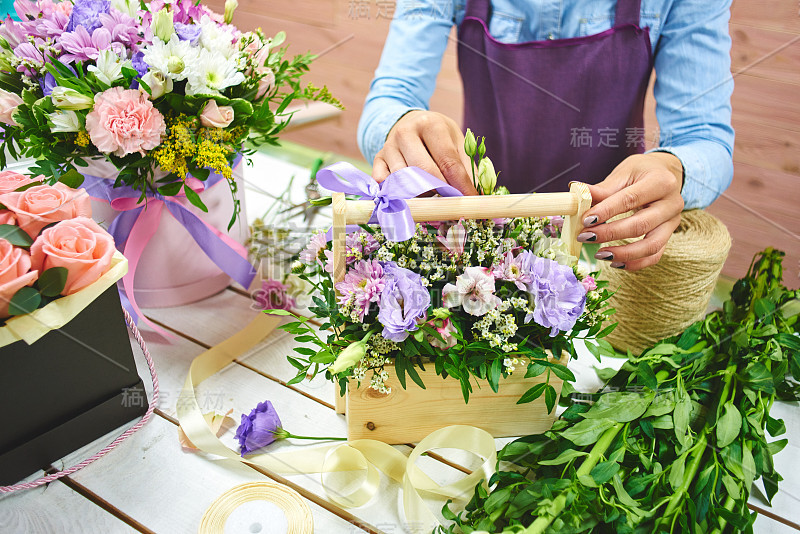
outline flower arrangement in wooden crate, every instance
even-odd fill
[[[529,388],[519,400],[521,404],[544,396],[550,412],[558,395],[549,379],[552,374],[561,379],[575,379],[563,362],[548,355],[574,354],[573,339],[602,337],[611,330],[601,328],[608,313],[605,303],[608,293],[592,274],[577,266],[579,244],[568,244],[564,232],[575,233],[577,218],[589,205],[576,194],[509,195],[498,187],[490,161],[480,153],[473,169],[476,185],[488,196],[466,197],[422,170],[411,167],[396,173],[379,185],[367,175],[346,164],[335,164],[319,172],[319,183],[329,189],[374,199],[376,209],[370,201],[345,202],[340,192],[338,212],[346,211],[347,219],[369,218],[374,223],[337,229],[344,236],[342,266],[336,267],[337,199],[334,194],[334,229],[314,234],[293,270],[316,289],[310,311],[323,322],[320,335],[304,317],[282,327],[316,348],[296,347],[299,354],[288,359],[299,371],[293,383],[323,372],[344,387],[351,378],[380,392],[390,393],[386,384],[392,368],[404,388],[407,376],[424,389],[418,370],[430,364],[440,376],[460,381],[463,398],[468,402],[476,378],[486,380],[496,393],[502,378],[523,367],[526,377],[545,375],[547,379]],[[571,208],[570,229],[566,230],[561,216],[525,217],[513,214]],[[466,214],[458,220],[436,221],[433,214],[438,210]],[[422,198],[406,200],[432,189],[452,198]],[[469,218],[493,210],[510,214],[505,217]],[[415,211],[428,221],[414,223],[411,212]]]

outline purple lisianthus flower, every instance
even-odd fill
[[[137,52],[131,57],[132,67],[136,70],[140,77],[145,75],[149,68],[148,64],[144,60],[144,52]]]
[[[550,336],[554,337],[561,331],[568,331],[574,326],[584,309],[586,298],[586,291],[584,287],[578,280],[571,268],[545,258],[533,256],[531,275],[532,279],[531,290],[534,300],[534,311],[526,316],[525,323],[530,322],[531,318],[538,324],[551,329]]]
[[[431,303],[430,293],[422,283],[420,275],[400,267],[394,262],[384,262],[383,266],[384,274],[384,288],[380,297],[378,319],[384,327],[382,335],[385,339],[397,342],[405,340],[409,333],[418,330],[420,322],[426,320],[428,309]]]
[[[99,16],[104,13],[109,13],[110,9],[110,0],[76,0],[66,29],[67,32],[72,32],[77,28],[82,26],[90,33],[102,26]]]
[[[282,430],[282,423],[270,400],[259,403],[248,415],[242,415],[240,426],[237,429],[235,437],[239,442],[241,454],[243,456],[270,444],[280,437],[279,435]]]
[[[194,24],[185,24],[178,22],[174,23],[174,29],[180,40],[188,41],[195,46],[201,34],[201,26]]]
[[[53,88],[57,86],[57,82],[51,73],[47,72],[43,78],[39,80],[40,86],[42,90],[44,96],[49,96],[52,94]]]

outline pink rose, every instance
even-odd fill
[[[23,186],[35,182],[27,176],[13,171],[2,171],[0,174],[0,194],[10,193]]]
[[[131,153],[139,153],[144,155],[145,151],[155,148],[161,143],[161,138],[166,132],[166,126],[162,115],[150,102],[147,94],[136,90],[123,89],[122,87],[113,87],[96,96],[94,108],[86,117],[86,128],[94,145],[103,153],[112,153],[121,157]]]
[[[234,118],[234,112],[232,106],[218,106],[214,99],[210,99],[206,103],[199,117],[202,125],[206,127],[225,128],[230,125]]]
[[[13,192],[0,195],[0,204],[4,205],[15,215],[18,226],[35,239],[43,227],[52,223],[80,216],[91,217],[91,206],[90,199],[84,190],[75,190],[61,183],[57,183],[53,186],[47,185],[34,186],[22,192]]]
[[[34,268],[43,272],[52,267],[65,267],[68,271],[67,279],[62,295],[70,295],[77,292],[96,281],[109,270],[115,247],[113,237],[91,219],[84,217],[79,217],[63,221],[45,230],[31,247],[31,261]]]
[[[5,90],[0,89],[0,122],[14,126],[19,126],[12,118],[17,109],[17,107],[23,103],[22,98],[18,95]]]
[[[23,249],[12,246],[9,242],[4,239],[0,238],[0,318],[9,317],[8,310],[10,300],[18,290],[23,287],[32,285],[38,277],[38,271],[31,271],[31,259],[28,253]]]
[[[256,98],[259,99],[268,94],[275,84],[275,75],[271,68],[267,67],[260,67],[256,69],[258,74],[264,74],[259,80]]]
[[[4,224],[12,225],[16,225],[16,218],[14,214],[9,210],[0,210],[0,225],[6,225]]]
[[[271,279],[262,281],[262,287],[253,293],[254,308],[259,310],[270,309],[280,309],[291,310],[295,305],[294,299],[288,294],[288,287],[284,284],[277,280]]]
[[[587,293],[590,291],[596,290],[597,289],[597,285],[595,280],[592,276],[588,276],[581,280],[581,283],[585,289]]]

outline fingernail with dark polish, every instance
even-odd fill
[[[625,263],[621,262],[613,262],[609,265],[613,268],[622,269],[626,268],[625,267]]]
[[[583,222],[585,227],[589,227],[595,225],[598,221],[598,217],[595,215],[587,217],[586,217]]]
[[[596,253],[594,257],[599,260],[604,260],[609,261],[613,260],[613,253],[609,251],[604,251]]]
[[[577,241],[582,242],[594,242],[598,239],[597,238],[596,234],[591,232],[582,232],[584,233],[580,233],[577,237]]]

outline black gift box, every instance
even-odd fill
[[[0,485],[13,484],[40,469],[48,468],[51,463],[145,413],[148,404],[142,382],[137,372],[116,285],[112,285],[61,329],[50,331],[30,346],[22,340],[0,348],[0,409],[3,419],[0,435]]]

